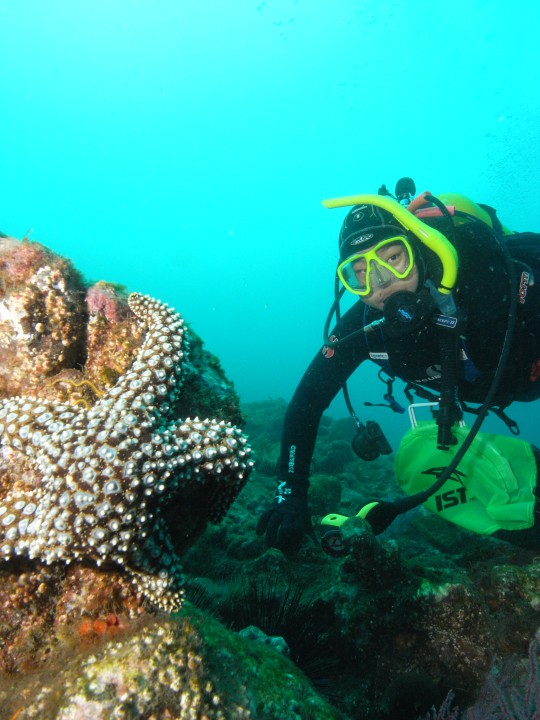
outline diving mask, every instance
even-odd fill
[[[338,276],[344,287],[352,293],[361,297],[368,297],[375,289],[386,286],[397,280],[403,280],[411,274],[414,266],[414,255],[410,244],[405,236],[396,236],[381,241],[367,251],[355,253],[340,264],[337,269]]]

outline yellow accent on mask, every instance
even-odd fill
[[[369,250],[353,254],[339,265],[337,269],[338,276],[347,290],[362,297],[368,297],[373,291],[372,273],[380,275],[383,284],[396,279],[404,279],[408,277],[414,268],[413,253],[411,246],[404,235],[382,240]],[[393,258],[383,251],[396,246],[395,256],[400,258],[397,264],[393,264]],[[364,263],[364,267],[356,270],[355,265],[360,262]],[[399,262],[405,264],[404,270],[399,270]]]
[[[450,294],[456,282],[458,266],[458,259],[456,250],[443,234],[427,225],[402,206],[395,200],[386,196],[364,194],[324,200],[322,201],[323,207],[332,208],[360,205],[374,205],[390,212],[400,225],[414,234],[418,239],[438,256],[443,268],[443,276],[440,284],[437,288],[441,294],[446,295]]]

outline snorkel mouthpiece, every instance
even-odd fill
[[[458,259],[456,250],[443,234],[424,223],[398,202],[390,197],[378,195],[365,194],[322,200],[323,206],[331,209],[359,205],[369,205],[376,206],[390,213],[401,226],[415,235],[419,241],[435,253],[440,259],[443,270],[442,278],[438,286],[434,288],[435,300],[440,307],[443,303],[448,311],[448,300],[457,279]]]

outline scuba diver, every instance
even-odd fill
[[[341,389],[357,429],[352,448],[366,462],[392,451],[377,422],[362,422],[353,410],[345,381],[367,359],[380,366],[379,376],[387,385],[385,400],[394,411],[404,412],[391,393],[395,377],[404,381],[413,426],[402,440],[395,462],[396,480],[407,496],[390,502],[372,499],[358,511],[377,534],[386,529],[395,517],[422,503],[433,512],[476,533],[493,536],[530,548],[540,549],[540,508],[536,501],[540,450],[517,438],[479,433],[481,424],[489,411],[496,413],[514,435],[520,431],[504,411],[513,401],[533,401],[540,397],[540,283],[540,233],[514,233],[501,223],[494,209],[457,194],[418,194],[411,178],[401,178],[393,196],[383,184],[377,195],[356,195],[322,202],[327,208],[349,208],[339,234],[339,257],[335,280],[335,298],[325,326],[324,343],[306,371],[288,407],[284,421],[278,471],[278,488],[272,504],[258,519],[257,534],[265,535],[266,545],[289,553],[298,549],[305,534],[312,532],[308,503],[309,471],[321,416]],[[432,409],[432,421],[416,422],[413,393]],[[331,536],[348,518],[332,514],[321,522]],[[359,299],[342,317],[339,300],[347,290]],[[465,411],[477,416],[471,428],[465,426],[463,418]],[[328,332],[335,315],[335,326]]]

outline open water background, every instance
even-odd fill
[[[412,3],[401,0],[196,0],[0,0],[0,171],[0,230],[18,237],[26,235],[71,258],[87,277],[117,282],[167,301],[180,310],[219,358],[245,403],[277,396],[288,399],[321,341],[323,323],[332,298],[338,232],[344,211],[323,209],[322,198],[375,191],[385,182],[391,190],[402,175],[413,176],[419,190],[460,192],[497,207],[502,221],[516,230],[540,230],[540,44],[540,4],[534,0],[456,0],[452,3]],[[371,366],[360,369],[350,386],[360,413],[363,399],[379,402],[384,390]],[[509,413],[520,420],[524,437],[540,444],[536,406],[520,407]],[[408,421],[373,408],[368,415],[384,424],[394,444]],[[336,417],[345,413],[341,399],[330,410]],[[486,427],[504,431],[498,420]]]

